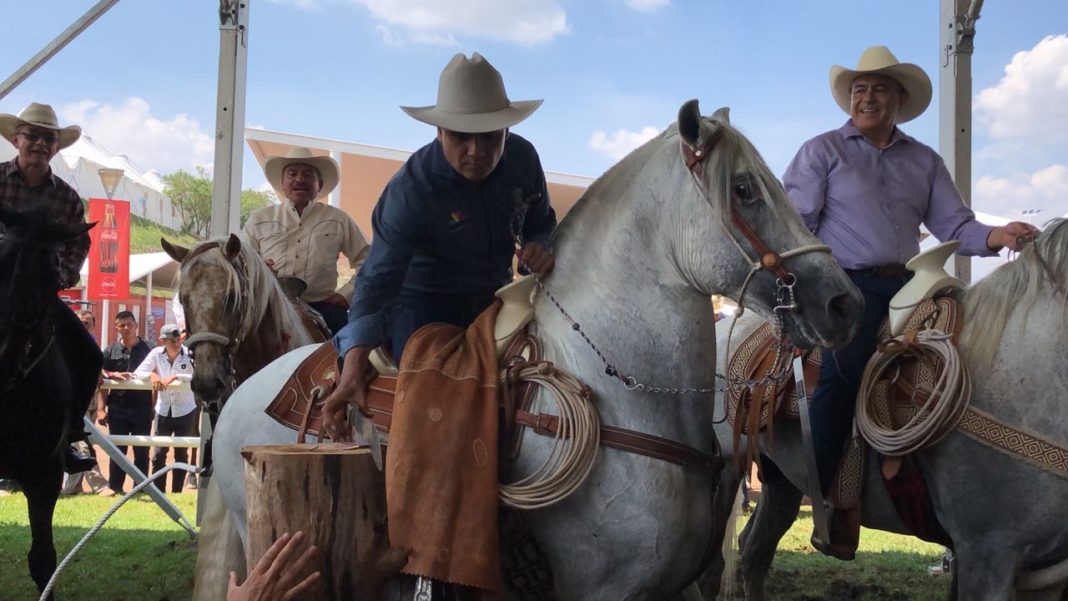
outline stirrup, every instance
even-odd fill
[[[413,601],[434,601],[433,590],[433,580],[429,578],[421,576],[417,576],[416,579],[415,589],[413,597]]]

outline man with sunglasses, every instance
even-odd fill
[[[75,225],[84,223],[84,209],[81,198],[72,187],[52,172],[50,162],[60,149],[70,146],[80,137],[81,129],[77,126],[59,127],[55,111],[47,104],[31,103],[18,115],[0,114],[0,135],[15,146],[18,155],[9,162],[0,163],[0,209],[24,212],[40,210],[60,224]],[[84,440],[87,436],[83,426],[83,417],[93,396],[102,364],[101,350],[72,310],[56,297],[54,311],[57,320],[56,341],[64,356],[71,382],[71,401],[68,441],[73,442]],[[61,287],[68,288],[78,284],[80,268],[88,253],[90,242],[88,233],[68,240],[60,252]],[[95,459],[76,453],[69,448],[66,455],[66,472],[73,473],[87,471],[95,465]]]

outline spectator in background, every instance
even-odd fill
[[[78,317],[81,322],[94,341],[95,342],[99,342],[93,332],[94,328],[95,330],[96,320],[95,316],[90,310],[82,310],[77,312]]]
[[[97,409],[97,423],[108,426],[110,435],[149,435],[152,427],[153,408],[151,402],[152,392],[144,390],[109,390],[99,397]],[[103,377],[110,380],[126,381],[134,378],[132,370],[141,364],[150,351],[149,347],[137,333],[138,325],[135,317],[130,311],[121,311],[116,315],[115,324],[118,340],[104,351]],[[109,487],[99,494],[109,496],[123,491],[126,474],[120,465],[113,460],[109,464]],[[149,472],[149,447],[136,446],[133,450],[135,466],[145,474]],[[119,445],[118,450],[125,454],[126,446]]]
[[[155,413],[155,436],[195,436],[197,429],[196,404],[191,390],[173,390],[168,387],[176,381],[188,382],[192,379],[193,367],[189,351],[182,343],[179,325],[166,323],[159,332],[160,345],[150,351],[133,373],[139,379],[149,378],[156,394]],[[156,447],[152,457],[152,474],[156,473],[164,468],[170,447]],[[186,471],[176,469],[172,474],[172,493],[181,493],[184,484]],[[174,461],[183,464],[188,461],[188,448],[176,447]],[[156,479],[155,484],[161,491],[165,491],[165,476]]]

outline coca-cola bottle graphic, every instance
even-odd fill
[[[118,259],[117,261],[119,235],[117,221],[116,221],[114,204],[110,203],[105,205],[104,216],[101,226],[101,231],[99,239],[100,245],[100,271],[103,273],[114,273],[118,271]]]

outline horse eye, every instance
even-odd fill
[[[738,200],[746,204],[750,204],[756,200],[754,192],[756,188],[754,184],[750,178],[746,177],[735,180],[732,190],[733,196]]]

